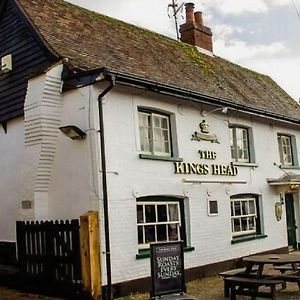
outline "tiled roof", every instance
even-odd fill
[[[73,67],[82,70],[87,70],[104,67],[138,76],[146,79],[223,99],[227,99],[236,105],[245,106],[300,120],[300,106],[269,77],[244,68],[219,57],[212,57],[199,53],[194,47],[150,31],[79,7],[60,0],[16,0],[29,18],[37,31],[52,50],[61,57],[67,57]]]

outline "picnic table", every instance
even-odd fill
[[[300,272],[297,265],[300,261],[300,255],[286,254],[266,254],[262,255],[253,255],[242,258],[246,265],[245,269],[232,270],[220,273],[224,280],[224,291],[225,297],[230,295],[231,299],[235,300],[237,295],[247,295],[253,297],[258,297],[275,299],[276,284],[277,285],[281,284],[284,289],[286,286],[286,282],[297,282],[300,290]],[[264,268],[266,264],[272,265],[276,270],[276,267],[284,265],[287,273],[283,272],[277,275],[272,275],[264,273]],[[269,287],[269,291],[260,291],[261,286]]]

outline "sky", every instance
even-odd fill
[[[204,24],[212,29],[214,54],[245,67],[270,76],[291,96],[298,102],[300,98],[300,0],[194,0],[195,11],[202,11]],[[168,4],[172,4],[172,0],[66,0],[72,3],[101,13],[151,30],[176,39],[175,23],[170,10],[168,11]],[[179,25],[185,22],[185,9],[178,11],[178,21]],[[179,6],[183,3],[179,0],[174,0]]]

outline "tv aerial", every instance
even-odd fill
[[[183,19],[182,12],[184,4],[184,2],[183,2],[179,5],[177,2],[177,0],[172,0],[172,3],[168,5],[168,14],[169,18],[174,17],[177,39],[177,40],[181,39],[179,38],[178,21],[178,14],[180,11],[180,13]],[[170,12],[171,10],[171,14]]]

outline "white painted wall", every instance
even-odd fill
[[[135,259],[138,252],[136,220],[136,197],[151,195],[175,195],[187,197],[186,203],[187,235],[195,251],[185,253],[185,266],[188,268],[226,260],[258,252],[287,246],[285,219],[285,213],[280,223],[275,219],[274,205],[280,198],[267,183],[266,178],[278,178],[284,174],[273,162],[280,163],[277,142],[277,131],[285,132],[296,135],[299,150],[300,137],[296,127],[283,125],[275,121],[261,119],[232,112],[225,115],[217,112],[206,117],[211,129],[219,138],[220,144],[191,141],[191,134],[199,129],[198,124],[205,118],[200,115],[201,110],[209,111],[210,107],[189,104],[174,98],[166,97],[136,89],[124,88],[117,86],[104,98],[104,115],[107,164],[112,272],[113,283],[150,276],[150,259]],[[32,115],[41,119],[42,125],[46,115],[55,115],[51,142],[54,150],[51,155],[50,171],[45,190],[37,189],[39,163],[43,153],[41,145],[30,144],[24,153],[24,124],[22,118],[9,122],[7,136],[0,128],[1,171],[0,194],[3,205],[0,211],[0,240],[14,240],[14,226],[21,201],[29,197],[35,205],[36,199],[46,206],[33,206],[32,214],[24,214],[29,218],[66,219],[77,218],[89,210],[100,208],[101,224],[103,283],[105,283],[105,253],[103,215],[103,195],[102,197],[97,98],[106,85],[100,84],[67,92],[62,95],[58,93],[60,71],[59,66],[50,72],[31,81],[27,98],[28,108],[33,114],[25,114],[25,118]],[[207,164],[230,164],[230,152],[228,123],[239,123],[253,128],[257,168],[239,167],[239,174],[236,178],[221,176],[206,175],[205,179],[229,179],[246,180],[248,184],[184,184],[182,179],[200,179],[201,175],[182,175],[174,174],[174,163],[169,161],[144,160],[139,158],[140,153],[137,106],[158,108],[174,114],[176,119],[179,156],[186,162],[200,162],[198,150],[214,150],[217,154],[217,160],[202,160]],[[267,238],[231,245],[230,210],[230,196],[238,193],[255,193],[261,195],[264,219],[263,226]],[[75,125],[87,133],[86,139],[78,141],[72,140],[59,131],[58,126]],[[49,88],[49,80],[55,78],[54,91],[54,107],[44,102],[45,88]],[[207,201],[209,197],[219,201],[219,216],[207,216]],[[40,137],[45,138],[43,129]]]
[[[0,130],[0,190],[0,241],[15,241],[15,223],[17,219],[20,202],[20,188],[21,184],[20,179],[20,172],[24,150],[24,122],[22,117],[20,117],[7,122],[7,134],[4,131],[1,125]]]
[[[135,256],[138,251],[136,221],[136,197],[150,195],[179,195],[188,197],[188,205],[190,232],[191,246],[195,247],[195,251],[185,253],[185,264],[186,268],[222,261],[254,253],[287,246],[286,234],[285,217],[279,222],[275,219],[274,206],[279,199],[274,190],[267,183],[266,178],[278,178],[284,174],[278,167],[274,166],[274,162],[279,163],[279,158],[277,140],[277,131],[282,131],[280,124],[275,121],[264,121],[252,116],[245,117],[235,112],[230,112],[226,115],[218,113],[208,115],[205,119],[209,122],[211,130],[219,137],[220,144],[201,141],[191,141],[191,134],[195,131],[199,131],[198,125],[204,118],[199,114],[204,108],[200,106],[196,108],[172,98],[163,97],[137,90],[116,87],[106,98],[104,107],[106,132],[105,136],[107,153],[108,183],[109,196],[112,260],[112,270],[113,282],[117,282],[141,277],[150,276],[150,264],[149,259],[136,260]],[[239,123],[253,128],[257,168],[239,167],[239,175],[235,178],[222,176],[206,175],[205,179],[229,179],[246,180],[248,184],[186,184],[182,182],[182,178],[197,179],[202,175],[175,175],[173,162],[165,161],[145,160],[139,158],[139,142],[137,106],[144,106],[162,109],[175,114],[176,118],[179,155],[186,162],[200,162],[198,150],[213,150],[217,152],[217,157],[216,161],[202,160],[208,164],[230,164],[230,152],[228,123]],[[230,196],[239,193],[254,193],[262,196],[263,226],[267,238],[231,245],[230,210]],[[219,216],[207,217],[207,202],[208,194],[219,202]],[[297,136],[299,144],[300,137],[296,129],[288,126],[286,131]]]

